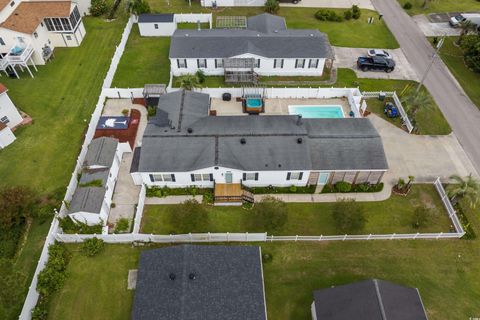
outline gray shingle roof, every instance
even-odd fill
[[[195,30],[177,29],[172,36],[169,57],[174,58],[227,58],[247,53],[253,54],[269,58],[333,58],[333,52],[327,36],[317,30],[297,29],[288,30],[285,28],[281,29],[282,18],[265,14],[248,18],[248,29],[213,29]]]
[[[317,319],[334,320],[344,320],[348,319],[367,320],[427,320],[425,312],[418,290],[414,288],[406,287],[386,281],[373,279],[316,291],[314,291],[314,300]]]
[[[100,213],[103,201],[105,196],[106,190],[104,187],[77,187],[70,203],[69,210],[70,213],[81,212],[86,212],[98,214]]]
[[[327,119],[302,119],[300,126],[297,116],[208,116],[208,95],[196,93],[195,107],[183,109],[183,119],[188,119],[189,126],[182,126],[181,130],[170,128],[168,122],[158,120],[170,117],[169,112],[173,112],[175,120],[180,117],[178,104],[168,104],[164,102],[178,99],[180,93],[176,92],[163,96],[157,111],[157,119],[148,123],[144,134],[138,168],[138,172],[185,172],[215,166],[220,166],[247,171],[282,170],[386,170],[388,166],[380,136],[367,118]],[[188,115],[189,110],[193,110],[193,115]],[[239,143],[243,137],[245,144]],[[300,137],[303,143],[297,143]],[[187,98],[193,94],[186,93]]]
[[[88,150],[83,165],[87,167],[90,166],[100,166],[109,167],[112,165],[115,155],[118,143],[118,139],[106,137],[102,137],[93,139],[88,147]]]
[[[105,186],[108,179],[109,173],[109,168],[104,168],[106,169],[88,170],[83,170],[79,181],[79,185],[87,184],[93,181],[98,180],[102,181],[102,185]]]
[[[141,252],[132,316],[132,320],[151,320],[155,319],[170,320],[211,320],[215,319],[244,320],[266,320],[262,271],[259,247],[249,246],[228,246],[181,245]],[[195,280],[188,278],[191,273],[195,274]],[[174,274],[176,279],[170,280],[170,274]]]
[[[174,20],[174,14],[140,14],[138,20],[139,23],[156,23],[169,22],[173,22]]]

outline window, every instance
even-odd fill
[[[72,30],[71,25],[70,27],[70,22],[68,18],[60,18],[62,25],[62,26],[65,31],[69,31]]]
[[[56,31],[63,31],[63,28],[61,23],[60,18],[52,18],[53,23]]]
[[[303,172],[288,172],[287,175],[287,180],[302,180],[303,174]]]
[[[38,34],[39,33],[35,32],[33,34],[35,38],[38,38]]]
[[[67,35],[66,38],[68,40],[72,40],[71,36],[69,35]]]
[[[55,31],[55,30],[52,20],[49,18],[47,18],[44,20],[48,31]]]
[[[2,46],[6,45],[3,39],[0,37],[0,45],[4,45]]]
[[[254,181],[258,180],[259,173],[243,173],[243,180],[245,181],[252,180],[256,180]]]
[[[44,25],[42,21],[41,23],[41,27],[44,27]]]
[[[223,59],[215,59],[215,68],[223,68],[224,64],[223,66]]]
[[[255,64],[255,68],[260,68],[260,59],[256,59]]]
[[[157,29],[158,29],[158,24],[154,24],[154,28]]]
[[[151,174],[149,175],[151,183],[152,182],[175,182],[175,175],[173,174]]]
[[[309,64],[309,68],[318,68],[319,60],[320,59],[310,59]]]
[[[178,68],[187,68],[187,63],[186,59],[177,59],[177,64]]]
[[[213,181],[213,174],[208,174],[209,173],[205,174],[191,174],[191,180],[192,182],[199,181]]]
[[[197,67],[200,68],[206,68],[207,66],[207,64],[206,59],[197,59]]]
[[[0,118],[0,122],[4,124],[6,124],[10,122],[10,121],[7,116],[3,116],[5,117]]]
[[[274,68],[283,68],[284,60],[285,59],[274,59]]]
[[[70,15],[70,21],[72,28],[75,28],[79,22],[80,20],[80,14],[77,6],[75,6],[75,7],[71,14]]]
[[[304,68],[305,63],[305,59],[296,59],[295,68]]]

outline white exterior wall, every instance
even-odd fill
[[[89,9],[91,5],[91,0],[73,0],[72,2],[76,4],[77,4],[78,9],[81,16],[89,15],[90,14]]]
[[[2,149],[4,148],[13,142],[16,138],[13,133],[9,127],[7,127],[2,130],[0,130],[0,149]]]
[[[10,15],[18,6],[21,2],[21,0],[11,0],[10,3],[5,6],[0,12],[0,23],[6,20]],[[12,2],[16,3],[12,6],[10,5]]]
[[[6,92],[5,92],[1,94],[0,95],[0,119],[4,117],[8,117],[9,121],[6,125],[10,128],[13,128],[19,125],[22,121],[23,120],[20,114]]]
[[[317,320],[316,313],[315,302],[312,302],[311,306],[311,310],[312,320]]]
[[[201,0],[201,5],[205,7],[211,7],[213,2],[216,2],[218,8],[219,7],[242,6],[244,7],[253,6],[264,6],[265,2],[265,0]]]
[[[157,23],[152,23],[148,22],[150,23],[138,23],[140,35],[143,36],[171,36],[175,31],[176,30],[177,26],[176,22],[161,23],[155,22]],[[155,28],[155,25],[157,25],[158,29]]]
[[[251,58],[260,59],[260,68],[254,68],[254,71],[261,76],[275,76],[279,75],[284,76],[321,76],[325,65],[326,59],[319,59],[318,66],[317,68],[310,68],[308,67],[310,59],[305,59],[305,64],[304,68],[295,68],[296,59],[284,59],[283,68],[274,68],[274,59],[248,54],[243,54],[232,58]],[[197,59],[187,59],[187,68],[178,68],[177,59],[170,58],[172,75],[179,76],[187,74],[194,74],[198,69]],[[201,68],[207,76],[224,75],[224,68],[215,68],[215,59],[212,58],[207,59],[207,68]]]
[[[108,212],[106,215],[103,210],[101,214],[96,213],[82,212],[78,212],[70,214],[69,215],[71,218],[77,221],[85,223],[90,226],[92,225],[105,224],[107,220],[108,216]]]

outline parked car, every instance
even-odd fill
[[[461,14],[450,18],[449,22],[450,26],[454,27],[458,27],[462,22],[466,21],[466,20],[465,16],[464,18]]]
[[[359,57],[357,61],[357,65],[359,69],[363,71],[376,70],[380,70],[384,71],[388,73],[394,70],[395,68],[395,63],[392,59],[388,59],[384,57],[379,57],[375,56],[373,57]]]
[[[370,57],[378,56],[379,57],[384,57],[390,59],[392,59],[391,58],[390,54],[386,51],[381,49],[370,49],[367,51],[367,55]]]
[[[454,28],[458,27],[464,22],[469,21],[474,25],[480,30],[480,14],[472,13],[464,13],[466,14],[461,14],[450,18],[449,22],[450,26],[454,27]]]

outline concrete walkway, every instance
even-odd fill
[[[375,10],[375,9],[370,0],[301,0],[298,4],[288,3],[280,3],[280,7],[301,7],[324,8],[351,8],[355,4],[362,8],[366,9]]]
[[[349,68],[353,70],[359,78],[386,79],[415,80],[419,81],[416,73],[410,65],[401,49],[384,49],[390,53],[396,64],[394,71],[388,73],[381,71],[370,71],[364,72],[358,69],[356,62],[358,57],[362,56],[366,56],[368,49],[364,48],[333,47],[335,55],[334,65],[338,68]]]
[[[448,22],[430,22],[426,15],[417,15],[412,17],[412,18],[419,28],[423,33],[427,37],[436,36],[440,37],[445,35],[448,36],[458,36],[461,32],[461,28],[452,28]]]

